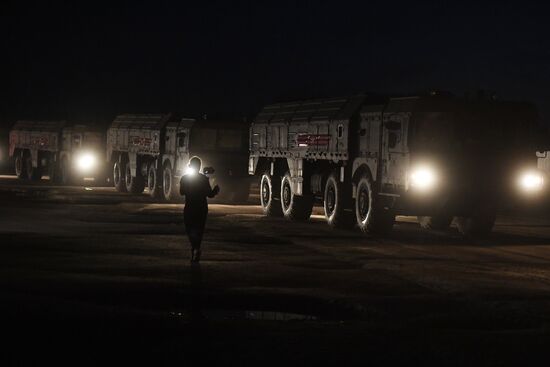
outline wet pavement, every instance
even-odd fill
[[[414,218],[400,217],[391,236],[377,239],[355,231],[333,230],[324,224],[320,207],[308,223],[291,223],[279,218],[265,218],[252,198],[248,205],[211,204],[201,266],[191,266],[180,204],[155,203],[145,195],[131,196],[103,187],[54,187],[46,183],[23,185],[10,177],[0,177],[0,308],[4,333],[9,336],[0,358],[11,364],[42,364],[46,361],[80,365],[109,363],[171,365],[177,363],[243,365],[273,364],[406,365],[513,365],[534,363],[549,356],[550,278],[550,216],[539,213],[506,213],[499,216],[494,235],[484,239],[465,239],[453,228],[447,231],[428,231],[420,229]]]

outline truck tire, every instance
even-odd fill
[[[15,158],[15,172],[18,178],[21,179],[26,179],[28,178],[27,173],[27,171],[24,166],[24,159],[23,154],[18,154]]]
[[[374,189],[374,186],[372,181],[368,175],[363,175],[357,183],[355,205],[356,221],[358,226],[363,232],[373,234],[386,234],[390,232],[393,226],[395,219],[395,214],[391,209],[385,208],[379,200]]]
[[[165,163],[163,170],[163,178],[162,182],[163,192],[164,199],[167,201],[171,201],[176,199],[178,194],[176,184],[171,166],[169,163]]]
[[[276,177],[272,177],[268,171],[262,174],[260,181],[260,201],[262,209],[264,214],[268,216],[274,216],[278,217],[283,215],[279,197],[280,191],[280,185],[281,181]]]
[[[33,167],[32,163],[32,159],[30,154],[26,154],[25,157],[25,165],[26,175],[29,179],[33,181],[37,181],[41,179],[41,175],[42,176],[40,167]]]
[[[455,222],[460,233],[469,237],[481,237],[489,235],[493,227],[496,220],[496,209],[494,205],[488,204],[482,204],[474,210],[471,216],[467,217],[456,217]]]
[[[304,221],[309,219],[311,215],[313,206],[313,199],[310,195],[297,196],[292,188],[290,172],[287,172],[283,177],[281,181],[281,187],[280,200],[282,212],[285,218],[295,221]]]
[[[328,224],[332,227],[337,228],[351,228],[354,224],[352,211],[346,210],[346,199],[343,185],[338,178],[338,174],[332,172],[327,179],[325,186],[323,201],[323,205],[326,219]]]
[[[453,216],[445,213],[438,213],[437,215],[431,216],[418,216],[417,219],[421,227],[424,229],[443,230],[449,228],[453,220]]]
[[[157,169],[154,165],[150,165],[149,169],[148,170],[147,185],[149,193],[149,195],[153,198],[157,199],[161,197],[162,197],[162,191],[163,189],[161,184],[160,186],[158,170]]]
[[[143,193],[145,187],[145,183],[143,178],[139,172],[136,172],[136,176],[132,178],[131,172],[131,168],[129,164],[126,164],[125,171],[124,181],[126,188],[127,192],[134,194],[139,194]]]
[[[113,166],[113,180],[116,190],[123,193],[127,192],[127,188],[126,187],[123,173],[125,172],[126,165],[126,161],[124,160],[119,160],[121,161],[116,161]]]

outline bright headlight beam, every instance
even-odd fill
[[[437,177],[433,169],[427,166],[424,166],[413,169],[410,178],[410,185],[414,188],[423,191],[428,190],[434,187],[437,181]]]
[[[544,184],[544,179],[541,173],[535,172],[527,172],[522,174],[519,181],[520,186],[526,191],[536,191],[541,190]]]
[[[96,156],[90,153],[84,153],[78,157],[76,162],[77,164],[77,168],[81,170],[86,171],[92,169],[96,164]]]

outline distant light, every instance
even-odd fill
[[[421,191],[425,191],[433,188],[437,182],[437,176],[434,170],[429,166],[420,166],[412,170],[410,177],[410,186]]]
[[[538,191],[542,189],[544,185],[544,179],[542,174],[538,172],[534,171],[529,171],[531,172],[526,172],[521,175],[519,181],[520,186],[526,191],[532,192],[534,191]]]
[[[84,172],[89,171],[95,167],[97,163],[97,159],[95,155],[91,153],[83,153],[77,157],[76,161],[76,165],[79,170],[84,171]]]
[[[309,144],[301,143],[300,142],[299,147],[307,147],[308,145]]]

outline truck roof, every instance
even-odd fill
[[[360,108],[368,96],[362,95],[357,95],[349,97],[303,100],[291,102],[273,104],[265,106],[256,117],[254,123],[282,123],[305,122],[323,121],[344,120],[350,119]]]
[[[58,132],[67,125],[66,121],[44,121],[22,120],[18,120],[14,125],[11,130],[24,131],[33,131],[54,132]]]
[[[113,128],[135,128],[160,129],[168,122],[171,117],[171,113],[162,113],[158,114],[123,114],[116,116],[110,127]]]
[[[120,128],[143,129],[157,130],[166,127],[179,127],[183,126],[190,127],[195,123],[195,119],[183,118],[179,120],[173,119],[173,115],[170,113],[159,113],[157,114],[123,114],[116,116],[115,120],[111,123],[110,128]]]
[[[207,120],[199,119],[194,121],[193,128],[205,128],[228,129],[244,129],[248,130],[249,125],[246,121],[232,120]]]

